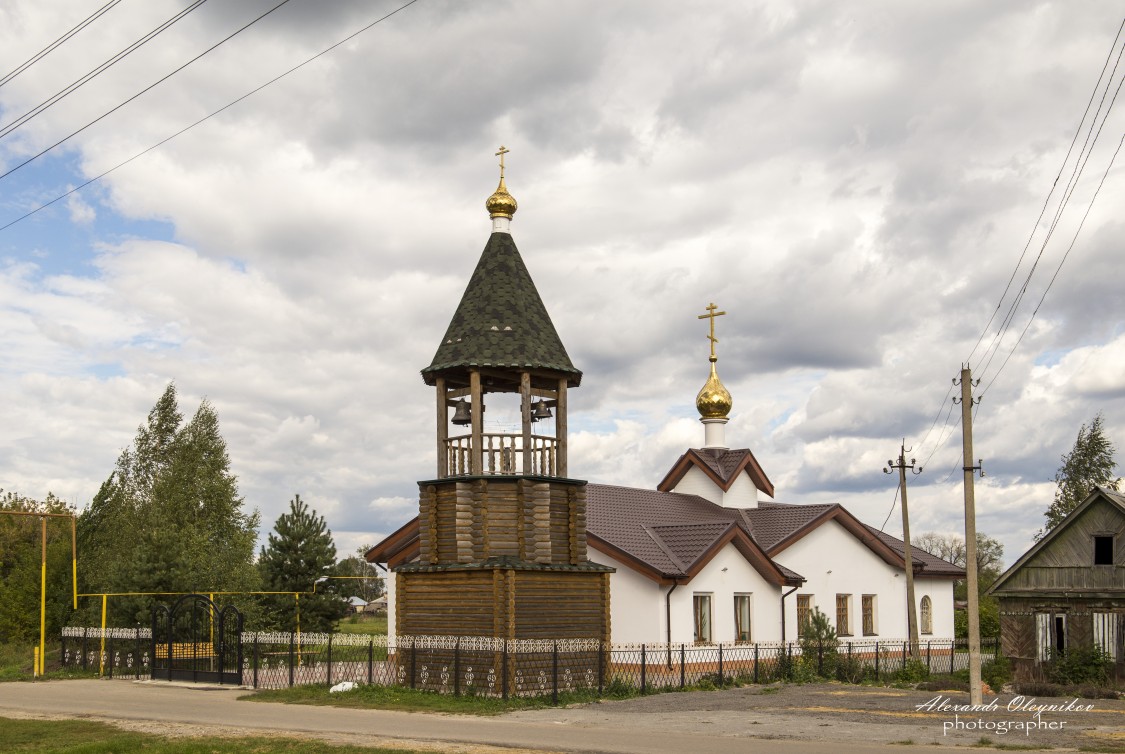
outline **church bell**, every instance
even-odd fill
[[[538,401],[533,406],[531,414],[531,421],[536,422],[542,419],[548,419],[552,418],[551,410],[545,401]]]
[[[451,422],[456,425],[463,426],[471,424],[471,407],[465,400],[458,400],[456,404],[455,412]]]

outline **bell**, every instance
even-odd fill
[[[463,400],[458,400],[456,403],[455,413],[451,421],[453,424],[463,426],[471,424],[471,409],[470,404]]]
[[[552,413],[545,401],[539,401],[534,404],[531,414],[531,421],[536,422],[542,419],[548,419],[552,418]]]

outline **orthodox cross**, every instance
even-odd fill
[[[511,151],[501,145],[498,152],[494,154],[500,157],[500,178],[503,179],[504,177],[504,155]]]
[[[717,307],[712,301],[706,308],[709,313],[702,315],[698,315],[698,319],[710,319],[710,331],[709,338],[711,351],[710,360],[713,362],[717,360],[715,353],[715,345],[718,341],[714,335],[715,329],[715,317],[725,315],[726,311],[716,311]]]

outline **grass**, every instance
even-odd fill
[[[386,635],[388,626],[388,620],[386,616],[374,616],[354,615],[340,621],[336,629],[338,633],[357,634]]]
[[[33,681],[33,649],[38,645],[30,643],[9,643],[0,645],[0,682],[23,681]],[[83,671],[79,668],[73,667],[63,668],[60,663],[60,650],[57,646],[52,650],[48,644],[45,679],[67,679],[92,677],[97,675],[96,671]]]
[[[57,752],[80,752],[84,754],[118,754],[122,752],[144,752],[151,754],[329,754],[420,754],[415,750],[354,746],[334,746],[318,740],[264,737],[193,737],[173,738],[125,731],[104,723],[72,720],[45,721],[0,719],[0,737],[5,753]]]
[[[262,690],[240,698],[251,701],[288,703],[356,708],[489,716],[502,714],[509,711],[553,707],[551,697],[510,697],[506,700],[496,697],[488,697],[465,694],[458,696],[408,688],[361,685],[349,691],[330,694],[326,683],[274,690]],[[587,692],[559,692],[559,705],[594,702],[599,699],[595,691]]]

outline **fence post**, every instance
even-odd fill
[[[255,633],[253,645],[253,688],[257,689],[259,684],[258,682],[259,662],[260,655],[259,652],[259,642],[257,634]]]
[[[904,640],[903,644],[902,655],[902,669],[905,671],[907,660],[908,643]]]
[[[754,643],[754,658],[753,681],[757,685],[759,682],[759,660],[760,656],[759,647],[759,643]]]
[[[611,650],[607,649],[605,642],[599,640],[598,663],[598,692],[600,696],[604,690],[605,654]]]
[[[293,688],[294,682],[294,666],[295,636],[295,632],[290,632],[289,657],[288,669],[289,671],[289,686]]]
[[[880,641],[876,640],[875,645],[875,668],[876,682],[879,682],[880,678],[880,655],[879,642]]]
[[[852,673],[856,672],[852,663],[853,646],[854,642],[850,641],[848,643],[848,672]],[[860,673],[858,678],[856,682],[862,681],[864,673]]]
[[[723,645],[721,642],[718,646],[718,673],[719,687],[723,687]]]
[[[558,703],[558,644],[557,640],[553,643],[552,658],[553,682],[552,704],[557,707]]]
[[[331,688],[332,684],[332,636],[331,632],[328,637],[327,652],[327,683]]]
[[[64,627],[61,637],[61,650],[60,652],[61,662],[64,667],[69,665],[67,656],[66,645],[66,633]]]
[[[374,638],[372,637],[369,642],[368,653],[368,664],[367,681],[368,685],[373,685],[373,650]]]
[[[416,637],[411,640],[411,655],[410,662],[411,666],[410,673],[410,688],[416,688],[416,670],[417,646]]]
[[[135,679],[139,680],[140,676],[141,655],[140,640],[140,634],[139,625],[135,627],[134,665],[135,675]]]
[[[641,661],[642,665],[641,670],[641,691],[642,695],[646,693],[647,669],[646,648],[646,644],[641,644]]]
[[[685,687],[685,644],[681,642],[680,665],[680,687],[681,689]]]
[[[818,640],[817,645],[817,675],[823,677],[823,642]]]
[[[955,664],[956,638],[949,641],[951,645],[950,658],[950,675],[954,674],[955,668]]]
[[[108,677],[112,679],[113,677],[114,654],[113,643],[113,635],[111,631],[108,638],[108,648],[107,652],[108,656],[108,662],[109,670]],[[110,632],[112,629],[105,629]]]
[[[504,639],[502,649],[502,698],[507,701],[509,692],[508,685],[508,664],[509,660],[507,639]]]
[[[455,644],[454,669],[454,696],[460,696],[460,637],[457,637]]]
[[[927,642],[927,650],[926,654],[927,658],[927,673],[932,672],[931,657],[931,642],[929,639]]]
[[[89,628],[88,626],[83,628],[82,645],[82,659],[81,666],[83,670],[86,670],[88,666],[88,650],[87,641]]]
[[[790,642],[786,641],[784,649],[786,660],[786,680],[791,680],[793,676],[793,666],[791,646]]]

